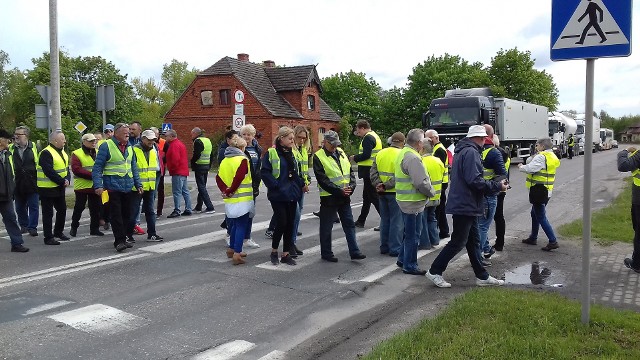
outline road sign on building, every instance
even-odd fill
[[[166,123],[162,124],[162,132],[165,132],[172,129],[172,123]]]
[[[233,130],[238,131],[239,131],[241,127],[245,125],[245,116],[243,115],[234,115],[232,120]]]
[[[563,60],[629,56],[631,52],[631,28],[632,0],[552,0],[551,45],[551,59],[555,61]]]

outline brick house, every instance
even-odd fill
[[[631,142],[636,143],[640,142],[640,124],[635,124],[625,129],[621,134],[621,142]]]
[[[224,57],[210,67],[200,72],[165,116],[165,123],[171,123],[191,154],[192,148],[190,132],[195,126],[204,129],[208,137],[226,132],[227,127],[231,126],[236,104],[234,94],[238,89],[244,93],[244,113],[247,124],[253,124],[262,136],[259,142],[265,149],[271,146],[279,128],[286,125],[292,127],[300,124],[306,126],[310,131],[311,144],[314,150],[318,149],[325,130],[337,130],[340,116],[321,99],[322,89],[315,65],[284,67],[275,67],[274,61],[265,61],[261,64],[250,63],[248,54],[238,54],[238,58]]]

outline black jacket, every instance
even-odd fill
[[[637,169],[640,169],[640,152],[635,152],[632,156],[627,150],[623,150],[618,153],[617,158],[617,167],[620,172],[631,172]],[[632,205],[640,205],[640,186],[632,186]]]
[[[39,192],[40,196],[49,197],[65,196],[65,189],[64,184],[65,180],[70,182],[71,176],[71,171],[72,170],[68,169],[67,176],[63,178],[57,173],[53,169],[53,158],[48,151],[44,151],[40,153],[39,163],[42,168],[44,173],[51,181],[55,182],[58,186],[54,188],[39,188]],[[52,146],[62,157],[63,150],[59,150]],[[69,167],[69,164],[66,165]]]
[[[204,146],[203,142],[200,137],[193,140],[193,153],[192,157],[190,161],[191,165],[191,169],[194,171],[204,172],[208,172],[211,168],[213,157],[213,148],[210,156],[210,160],[208,164],[197,164],[196,162],[200,157],[201,154],[204,150]]]
[[[13,196],[15,189],[15,184],[14,177],[9,158],[11,152],[7,151],[0,154],[0,156],[4,156],[4,162],[0,161],[0,201],[4,202],[13,200]]]
[[[29,141],[27,147],[23,153],[23,157],[20,157],[17,146],[12,146],[11,148],[14,165],[16,189],[15,189],[18,194],[29,195],[38,192],[37,183],[37,177],[36,164],[34,155],[35,145],[33,142]]]
[[[372,135],[367,135],[362,139],[363,154],[358,154],[354,156],[354,160],[356,163],[362,161],[369,159],[374,148],[376,144],[376,138]],[[370,179],[370,172],[371,166],[358,165],[358,177],[364,179]]]

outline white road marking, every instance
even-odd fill
[[[246,352],[250,350],[256,346],[255,344],[247,341],[241,340],[236,340],[218,346],[203,352],[194,357],[193,360],[224,360],[231,359],[236,356]]]
[[[149,322],[142,318],[109,306],[101,304],[94,304],[82,308],[53,315],[47,317],[53,320],[66,324],[76,329],[98,336],[108,336],[131,330],[145,325]]]
[[[286,353],[278,350],[275,350],[258,359],[259,360],[284,360],[285,358]]]
[[[62,300],[51,303],[45,304],[31,308],[21,315],[27,316],[38,313],[46,311],[74,303],[74,302],[71,301]]]

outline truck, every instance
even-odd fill
[[[587,135],[585,133],[586,129],[585,122],[585,114],[576,114],[575,119],[578,127],[576,133],[577,140],[585,144],[589,141],[593,144],[592,152],[596,152],[600,150],[601,146],[600,129],[600,119],[594,115],[593,118],[593,126],[592,133]],[[584,151],[584,149],[581,150]]]
[[[576,137],[577,124],[574,119],[559,112],[549,112],[548,118],[549,134],[553,144],[553,150],[559,158],[566,157],[568,154],[568,145],[569,137],[573,134],[575,146],[574,150],[576,153],[580,151],[578,146],[579,143]]]
[[[489,88],[473,88],[469,89],[461,89],[447,90],[444,97],[432,100],[428,110],[423,115],[422,123],[425,129],[433,129],[437,131],[441,141],[446,148],[467,135],[468,129],[471,125],[490,124],[500,140],[500,145],[509,151],[512,157],[524,159],[534,153],[535,143],[539,138],[548,137],[548,112],[546,107],[506,98],[495,98]]]
[[[612,129],[605,128],[601,128],[600,131],[601,146],[601,150],[609,150],[613,148],[614,132]]]

